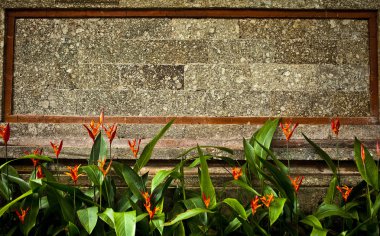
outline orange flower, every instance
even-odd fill
[[[67,166],[67,168],[68,168],[70,172],[65,172],[66,175],[70,176],[74,183],[75,184],[76,184],[79,177],[85,175],[83,174],[78,174],[78,172],[80,165],[76,165],[73,167]]]
[[[132,152],[133,152],[134,157],[137,158],[138,153],[139,151],[141,140],[140,138],[138,142],[137,148],[135,148],[136,144],[136,140],[135,138],[132,142],[129,140],[128,139],[128,143]]]
[[[30,209],[29,207],[25,210],[21,208],[20,209],[21,213],[17,210],[16,209],[16,214],[21,222],[23,224],[24,224],[25,218],[27,214]]]
[[[104,129],[109,140],[110,144],[111,144],[116,134],[117,128],[117,124],[115,124],[113,125],[107,129],[106,125],[105,127],[104,125]]]
[[[255,196],[255,198],[251,200],[251,204],[252,214],[253,215],[255,214],[257,209],[262,206],[262,204],[258,204],[259,198],[258,196]]]
[[[205,194],[203,192],[202,195],[202,199],[207,209],[209,207],[210,201],[210,197],[207,198]]]
[[[337,137],[338,135],[340,126],[340,122],[338,118],[334,118],[336,119],[332,119],[331,122],[331,128],[333,132],[333,134],[334,132]]]
[[[364,165],[365,165],[365,160],[366,158],[364,145],[362,143],[361,145],[361,158]]]
[[[63,144],[63,140],[61,140],[59,146],[51,142],[50,143],[56,155],[57,160],[62,149]]]
[[[300,187],[304,178],[304,176],[300,177],[301,176],[298,176],[294,179],[293,179],[289,176],[288,176],[294,188],[296,193],[298,193]]]
[[[241,175],[242,177],[242,169],[238,167],[234,167],[232,170],[232,173],[234,180],[238,180]]]
[[[84,124],[83,125],[86,129],[87,130],[89,135],[92,139],[94,141],[100,130],[100,126],[103,126],[104,116],[104,112],[102,111],[99,117],[99,122],[97,123],[96,124],[94,120],[90,121],[92,122],[88,126]]]
[[[342,197],[346,203],[347,201],[349,196],[353,188],[352,187],[350,188],[346,185],[341,186],[343,187],[337,186],[336,187],[339,191],[341,193]]]
[[[37,169],[36,176],[37,179],[43,178],[46,176],[43,174],[42,167],[39,165]]]
[[[268,208],[270,207],[270,205],[274,198],[274,195],[272,194],[268,194],[270,195],[266,195],[260,198],[261,202]]]
[[[282,129],[287,141],[289,141],[294,132],[298,125],[298,123],[294,124],[293,129],[292,126],[292,121],[288,121],[283,124],[284,123],[280,123],[280,125],[281,129]]]
[[[377,140],[376,149],[377,156],[380,157],[380,147],[379,140]]]
[[[149,215],[149,216],[151,220],[154,216],[157,210],[158,212],[159,208],[160,207],[155,207],[152,211],[151,206],[151,201],[150,203],[151,195],[150,196],[148,192],[147,192],[143,192],[142,195],[144,197],[145,201],[144,206],[146,210]]]
[[[7,144],[7,143],[10,137],[10,128],[9,123],[6,125],[0,125],[0,135],[2,138],[5,144],[6,146]]]
[[[36,167],[38,166],[39,162],[39,161],[40,160],[31,158],[32,163],[33,161],[33,166]]]
[[[103,161],[99,160],[98,159],[99,165],[98,167],[99,169],[103,174],[104,178],[107,175],[110,170],[111,164],[112,164],[112,160],[110,160],[110,161],[107,168],[106,167],[106,171],[104,168],[106,160],[106,159],[101,160]]]

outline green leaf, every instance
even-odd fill
[[[53,161],[53,159],[47,156],[40,155],[36,155],[32,154],[33,155],[27,155],[22,157],[16,158],[18,159],[13,159],[5,163],[0,166],[0,170],[7,165],[12,162],[20,160],[29,159],[36,159],[44,161],[51,162]]]
[[[165,218],[165,214],[163,213],[159,213],[161,214],[156,214],[151,221],[150,221],[152,225],[151,228],[151,232],[153,232],[156,228],[160,233],[162,236],[163,234]]]
[[[193,208],[195,209],[191,209],[177,215],[174,219],[170,221],[165,223],[164,226],[170,226],[176,224],[176,223],[193,217],[199,214],[204,213],[214,213],[209,210],[202,208]]]
[[[238,218],[234,218],[225,229],[224,231],[225,235],[229,235],[231,233],[235,231],[242,226],[242,224]]]
[[[313,229],[310,235],[311,236],[326,236],[328,232],[328,230],[324,229],[323,228],[320,222],[316,217],[312,215],[308,215],[308,216],[301,220],[301,222],[310,226],[314,228]]]
[[[71,222],[70,221],[67,227],[68,231],[68,235],[71,236],[75,236],[80,235],[80,232],[77,226]]]
[[[336,188],[338,181],[337,176],[334,176],[330,182],[329,187],[327,191],[326,195],[324,199],[324,203],[326,204],[330,204],[334,203],[334,200],[336,192]]]
[[[278,126],[279,119],[276,119],[272,120],[267,120],[264,124],[251,138],[250,143],[253,147],[256,155],[264,159],[266,159],[267,155],[267,153],[263,148],[262,146],[266,147],[268,149],[269,149],[273,138],[273,136]],[[254,140],[255,140],[263,145],[261,146],[256,144]]]
[[[27,205],[30,206],[30,209],[28,213],[24,223],[21,227],[21,229],[24,235],[28,235],[30,231],[36,224],[37,216],[39,212],[39,199],[38,194],[33,194],[31,197],[26,199],[27,200],[25,204],[23,205]]]
[[[283,208],[287,199],[285,198],[274,198],[274,199],[270,205],[269,210],[270,225],[272,225],[276,222],[278,218],[281,214],[283,212]]]
[[[89,165],[85,166],[81,166],[80,169],[81,170],[86,173],[86,174],[92,183],[96,186],[100,186],[103,179],[103,175],[101,171],[99,169],[97,165]]]
[[[263,150],[267,152],[272,159],[276,165],[284,174],[288,174],[289,171],[287,167],[281,162],[280,162],[274,153],[266,147],[257,141],[256,140],[256,144],[257,144],[262,147]]]
[[[114,212],[115,226],[115,231],[117,236],[134,235],[135,235],[136,229],[136,211],[131,211],[129,212]]]
[[[153,192],[155,188],[165,180],[174,170],[174,169],[172,170],[162,170],[158,171],[154,177],[153,176],[151,187],[151,191]]]
[[[354,156],[357,167],[363,179],[376,190],[379,190],[378,173],[377,165],[373,159],[372,155],[371,155],[366,147],[364,147],[365,153],[365,166],[361,158],[361,144],[362,144],[355,136],[354,149]]]
[[[132,168],[127,165],[122,164],[117,162],[113,162],[113,166],[114,170],[118,173],[118,175],[123,177],[126,183],[134,195],[140,199],[143,199],[141,193],[141,192],[145,191],[145,187],[142,179]]]
[[[373,216],[377,215],[380,208],[380,194],[377,194],[375,202],[372,207],[371,212],[371,216]]]
[[[223,202],[230,206],[239,216],[245,220],[247,220],[247,216],[246,212],[244,208],[239,201],[233,198],[227,198],[223,200]]]
[[[240,180],[232,180],[231,183],[232,183],[239,186],[244,189],[254,194],[255,195],[261,196],[261,194],[260,194],[254,189],[244,182]]]
[[[112,208],[107,208],[104,212],[100,213],[98,213],[99,218],[101,219],[108,224],[111,228],[115,229],[115,227],[114,212]]]
[[[316,144],[312,141],[304,134],[302,132],[302,134],[307,141],[311,144],[316,152],[327,164],[333,173],[335,177],[336,175],[337,177],[337,171],[336,167],[333,162],[330,156],[325,152]]]
[[[8,179],[12,182],[17,184],[20,188],[21,192],[24,193],[30,190],[31,189],[28,183],[22,179],[21,178],[9,175],[8,174]],[[6,177],[6,174],[2,173],[3,176]]]
[[[0,209],[0,217],[12,206],[19,201],[24,198],[34,193],[33,192],[32,190],[29,190],[12,201],[10,202],[6,205]]]
[[[89,159],[89,163],[92,164],[97,165],[98,161],[98,160],[102,160],[107,157],[107,144],[103,136],[101,131],[96,137],[93,144],[90,155]]]
[[[198,153],[200,158],[201,164],[201,170],[200,183],[201,193],[205,195],[206,198],[210,198],[210,201],[209,208],[213,208],[216,204],[216,197],[215,190],[210,177],[208,170],[208,166],[205,158],[203,155],[202,150],[201,150],[198,145]]]
[[[138,173],[141,169],[143,167],[147,164],[151,157],[155,146],[156,144],[159,140],[165,133],[170,127],[174,122],[174,119],[173,119],[161,129],[161,131],[147,144],[144,148],[134,167],[134,171]]]
[[[75,191],[76,198],[78,201],[78,199],[90,205],[94,205],[98,206],[97,203],[93,202],[93,200],[88,196],[83,193],[80,189],[66,185],[55,182],[45,181],[43,179],[43,183],[44,182],[48,185],[55,188],[55,189],[63,191],[68,193],[72,196],[73,196]]]
[[[91,207],[83,209],[77,211],[77,213],[79,220],[84,228],[88,233],[89,234],[91,234],[96,225],[98,217],[97,215],[98,211],[98,207],[94,206],[95,207]]]
[[[136,217],[136,222],[138,222],[142,220],[150,214],[147,213],[143,213],[139,215]]]
[[[245,156],[246,161],[247,161],[249,169],[256,177],[261,179],[262,177],[259,173],[257,169],[258,167],[256,162],[255,161],[255,151],[253,147],[247,140],[243,138],[243,144]]]
[[[313,215],[318,219],[323,219],[327,217],[334,216],[339,216],[345,218],[352,218],[352,216],[347,212],[342,209],[336,205],[332,204],[322,204],[318,209]]]

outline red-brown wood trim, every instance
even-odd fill
[[[273,119],[276,117],[215,117],[193,116],[170,116],[166,117],[160,116],[145,116],[141,117],[137,116],[124,117],[120,116],[110,116],[105,119],[107,123],[117,123],[140,124],[164,124],[169,122],[170,120],[175,119],[175,124],[262,124],[269,119]],[[68,116],[34,115],[11,115],[6,117],[6,122],[21,123],[88,123],[92,120],[97,120],[99,116]],[[331,118],[325,117],[286,117],[283,119],[287,120],[291,119],[293,122],[297,122],[301,124],[326,124],[331,122]],[[372,117],[341,117],[340,120],[341,124],[363,125],[370,124],[377,124],[377,119]]]
[[[313,19],[363,19],[368,20],[369,42],[370,70],[370,117],[344,117],[340,118],[343,124],[363,125],[366,124],[379,124],[379,106],[377,44],[377,11],[358,10],[281,10],[259,9],[93,9],[89,10],[73,9],[7,9],[5,14],[6,20],[6,37],[4,51],[5,55],[4,68],[3,120],[7,122],[44,123],[86,123],[95,117],[71,116],[34,115],[12,114],[12,86],[14,67],[14,46],[15,22],[17,18],[76,18],[115,17],[147,17],[194,18],[290,18]],[[261,124],[271,117],[201,117],[193,116],[191,117],[176,117],[176,124]],[[160,124],[166,123],[174,117],[115,117],[117,116],[106,119],[111,123],[129,123]],[[292,117],[293,121],[306,124],[325,124],[330,122],[330,118],[322,117]]]

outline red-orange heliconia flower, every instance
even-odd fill
[[[101,161],[102,160],[98,160],[99,164],[99,166],[98,167],[101,172],[102,172],[104,177],[107,175],[110,170],[111,164],[112,164],[112,160],[110,160],[110,161],[107,168],[105,170],[104,168],[106,160],[105,158]]]
[[[113,125],[107,129],[106,125],[105,127],[104,125],[104,129],[109,140],[110,144],[111,144],[116,134],[117,128],[117,124],[115,124]]]
[[[255,214],[258,208],[262,206],[262,204],[258,204],[259,198],[258,196],[255,196],[255,198],[251,200],[251,201],[250,205],[251,203],[252,215],[254,215]]]
[[[333,133],[334,133],[337,137],[339,133],[340,123],[340,122],[338,118],[334,118],[336,119],[332,119],[331,122],[331,128]]]
[[[0,136],[1,136],[3,140],[5,145],[7,145],[8,140],[9,142],[10,134],[10,128],[9,123],[6,125],[0,125]]]
[[[17,210],[15,211],[17,216],[18,216],[19,219],[22,224],[24,224],[25,218],[27,214],[30,209],[29,207],[25,210],[21,208],[20,209],[21,213]]]
[[[89,135],[92,139],[94,141],[100,130],[100,127],[103,126],[104,116],[104,112],[102,111],[99,117],[99,122],[97,123],[96,124],[94,120],[92,120],[88,127],[86,124],[83,124],[83,125],[86,129],[87,130]]]
[[[232,170],[232,173],[234,180],[238,180],[241,175],[242,177],[242,169],[238,167],[234,167]]]
[[[344,199],[345,202],[347,202],[349,196],[353,188],[352,187],[350,188],[347,186],[345,185],[341,186],[343,187],[337,186],[336,187],[341,194],[343,199]]]
[[[151,206],[151,194],[150,196],[148,192],[143,192],[142,195],[144,197],[145,201],[144,205],[147,212],[148,212],[150,218],[151,220],[154,216],[157,210],[158,212],[159,208],[160,207],[155,207],[152,211]]]
[[[41,165],[39,165],[37,169],[36,175],[37,179],[44,178],[45,176],[43,173]]]
[[[137,149],[136,146],[136,139],[135,139],[131,141],[129,139],[128,142],[130,148],[133,153],[133,154],[136,159],[139,151],[141,140],[142,139],[139,139],[137,145]]]
[[[366,156],[365,153],[365,149],[363,144],[361,144],[361,158],[364,165],[365,163]]]
[[[62,149],[63,144],[63,140],[61,140],[59,144],[60,145],[57,145],[51,142],[50,143],[55,153],[57,160]]]
[[[33,149],[33,154],[37,156],[38,156],[42,155],[43,151],[43,150],[41,147],[40,149],[38,148],[34,150]],[[31,158],[32,163],[33,161],[33,166],[36,167],[38,166],[39,160],[37,159]],[[25,156],[26,155],[30,155],[30,152],[28,151],[24,151]]]
[[[210,197],[206,197],[206,196],[203,192],[202,195],[202,199],[207,209],[209,207],[210,201]]]
[[[380,157],[380,147],[379,140],[377,140],[376,149],[377,156]]]
[[[304,176],[300,177],[301,176],[298,176],[294,179],[293,179],[289,176],[288,176],[294,188],[296,193],[298,193],[300,187],[304,178]]]
[[[298,123],[295,123],[293,127],[292,126],[292,121],[287,121],[284,123],[280,122],[280,126],[285,136],[287,141],[289,141],[298,125]]]
[[[269,208],[271,203],[274,199],[274,195],[272,194],[268,194],[260,198],[261,202],[268,208]]]
[[[80,165],[76,165],[73,167],[67,166],[67,168],[68,168],[70,172],[65,172],[66,175],[70,176],[74,183],[75,184],[76,184],[79,177],[85,175],[83,174],[78,174],[78,172]]]

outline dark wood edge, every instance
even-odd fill
[[[368,20],[369,40],[370,70],[370,117],[344,117],[340,118],[342,123],[347,124],[359,125],[372,124],[379,124],[379,106],[377,46],[377,11],[353,10],[289,10],[251,9],[94,9],[90,10],[70,9],[6,9],[5,13],[6,23],[6,37],[4,51],[5,58],[4,65],[3,121],[10,122],[41,123],[87,123],[95,117],[72,116],[20,115],[12,114],[12,85],[14,66],[14,46],[15,20],[18,18],[80,18],[103,17],[169,17],[174,18],[178,17],[185,18],[279,18],[287,18],[328,19],[332,18],[345,19],[364,19]],[[159,124],[163,124],[174,118],[177,124],[262,124],[271,117],[195,117],[109,117],[109,123]],[[325,124],[330,122],[330,118],[322,117],[293,117],[294,122],[306,124]]]
[[[215,117],[193,116],[170,116],[166,117],[160,116],[146,116],[142,117],[136,116],[132,116],[128,117],[124,116],[107,116],[105,120],[107,123],[148,124],[165,124],[174,118],[176,124],[262,124],[269,119],[273,119],[277,117]],[[88,123],[92,120],[97,120],[99,116],[64,116],[30,115],[11,115],[5,117],[6,122],[19,123]],[[341,117],[340,120],[341,124],[363,125],[370,124],[377,124],[378,122],[377,117]],[[292,120],[292,122],[297,122],[301,124],[326,124],[331,122],[331,118],[325,117],[286,117],[285,120]]]

